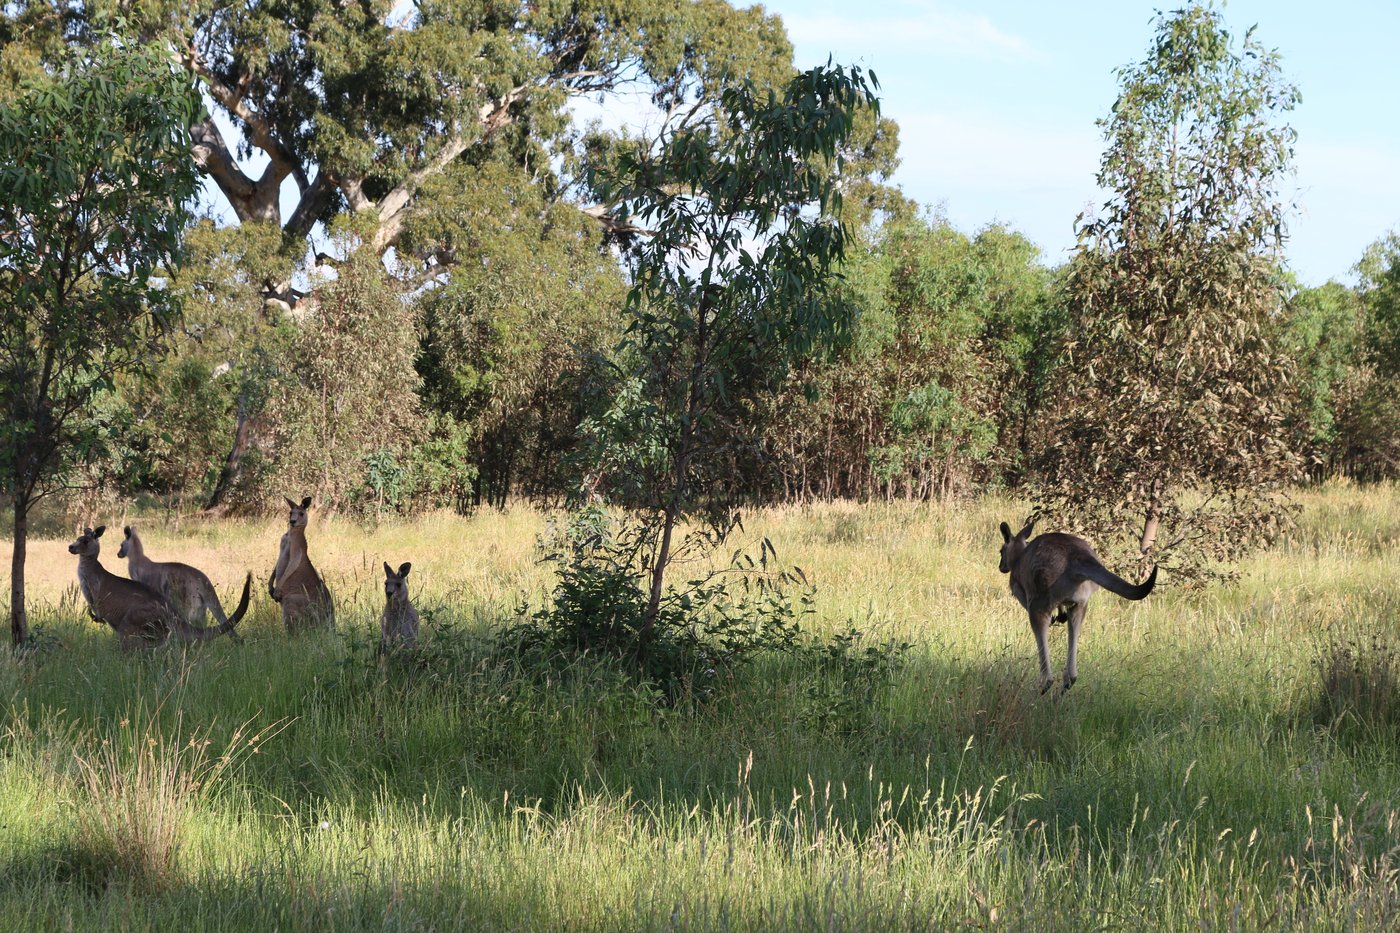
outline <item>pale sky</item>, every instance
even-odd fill
[[[763,5],[783,17],[801,68],[834,60],[873,68],[880,80],[883,113],[900,125],[902,165],[894,180],[920,204],[941,208],[958,227],[970,232],[997,220],[1030,236],[1052,264],[1068,256],[1076,214],[1103,199],[1093,182],[1104,143],[1094,121],[1107,113],[1116,96],[1114,68],[1143,58],[1153,37],[1153,11],[1177,7],[1171,0],[1069,0],[1057,4],[1035,0],[772,0]],[[1366,246],[1400,223],[1400,56],[1394,48],[1400,33],[1400,0],[1333,0],[1326,2],[1235,0],[1222,6],[1227,27],[1239,37],[1252,24],[1261,43],[1280,50],[1285,75],[1301,89],[1302,101],[1288,120],[1298,132],[1295,161],[1298,211],[1293,217],[1287,253],[1291,267],[1305,284],[1319,285],[1332,277],[1351,282],[1350,270]]]

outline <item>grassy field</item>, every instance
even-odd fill
[[[954,507],[834,505],[765,511],[747,520],[749,538],[767,534],[819,587],[814,632],[835,632],[851,621],[873,639],[912,643],[888,686],[863,694],[832,671],[786,657],[757,661],[705,702],[669,706],[605,666],[583,664],[545,677],[491,653],[489,635],[539,601],[550,580],[534,551],[543,516],[524,510],[366,528],[314,520],[307,537],[339,605],[339,632],[288,640],[263,588],[277,552],[281,521],[186,524],[179,534],[138,521],[149,555],[204,567],[229,604],[249,568],[261,593],[242,628],[245,640],[129,657],[82,611],[67,539],[31,542],[29,580],[38,650],[0,665],[0,929],[629,929],[724,928],[1394,929],[1400,921],[1400,710],[1394,707],[1394,646],[1400,641],[1400,489],[1334,487],[1307,493],[1298,530],[1242,568],[1241,580],[1190,592],[1168,586],[1140,604],[1101,594],[1089,607],[1076,688],[1059,703],[1036,694],[1034,641],[996,566],[1002,503]],[[416,665],[374,659],[383,562],[413,561],[410,587],[425,618],[425,658]],[[103,555],[117,572],[118,515]],[[1050,639],[1054,666],[1063,665],[1063,627]],[[1328,673],[1337,717],[1321,715]]]

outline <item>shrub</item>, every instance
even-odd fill
[[[871,641],[851,624],[845,630],[823,641],[813,640],[807,643],[805,653],[815,675],[809,679],[804,691],[804,718],[820,732],[830,735],[845,736],[855,734],[869,719],[869,714],[876,701],[889,687],[911,646],[908,642],[886,641]]]
[[[545,560],[558,564],[558,580],[546,605],[532,612],[523,606],[520,621],[504,634],[502,645],[538,663],[568,662],[580,656],[596,656],[620,662],[640,680],[652,683],[672,702],[685,693],[701,700],[711,695],[716,684],[761,651],[800,651],[800,619],[811,612],[812,591],[799,572],[773,568],[777,556],[765,538],[758,558],[736,551],[727,567],[704,572],[682,585],[665,588],[654,623],[646,625],[651,572],[642,533],[634,524],[617,521],[603,509],[595,507],[579,510],[564,526],[553,528],[541,542]],[[699,531],[697,547],[707,553],[716,542]],[[795,600],[789,591],[794,585],[803,587]]]
[[[1400,647],[1387,635],[1378,632],[1367,635],[1353,633],[1334,638],[1319,651],[1316,660],[1318,692],[1314,700],[1313,720],[1343,735],[1359,733],[1359,737],[1369,737],[1375,734],[1400,735]]]

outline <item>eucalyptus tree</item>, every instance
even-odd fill
[[[692,106],[665,127],[655,145],[634,147],[592,181],[608,202],[620,205],[620,219],[648,231],[633,253],[628,325],[619,349],[619,390],[612,410],[594,424],[600,458],[593,488],[609,490],[632,508],[642,527],[648,569],[639,639],[645,643],[654,627],[683,524],[692,519],[709,527],[708,541],[722,540],[730,526],[737,483],[729,472],[733,451],[749,437],[747,419],[756,400],[780,387],[790,367],[823,343],[841,339],[849,329],[853,309],[835,285],[849,235],[840,217],[845,153],[861,110],[878,111],[872,80],[864,71],[827,65],[802,72],[775,90],[746,82],[724,89],[716,106]]]
[[[54,74],[35,77],[0,105],[0,359],[0,480],[14,507],[10,629],[16,645],[27,638],[24,578],[28,514],[35,501],[62,483],[72,467],[97,455],[105,439],[104,426],[90,416],[93,400],[121,374],[149,366],[162,351],[163,339],[179,309],[173,292],[163,281],[178,258],[198,180],[188,156],[189,129],[203,110],[187,76],[173,69],[161,51],[149,47],[104,41],[64,61]]]
[[[389,0],[259,0],[235,4],[219,0],[91,0],[83,3],[25,0],[5,6],[13,35],[39,59],[65,44],[82,44],[115,15],[143,35],[165,41],[179,65],[200,82],[212,107],[191,133],[189,157],[211,176],[238,221],[278,224],[292,244],[304,242],[318,223],[348,210],[369,217],[364,243],[380,254],[401,243],[433,203],[423,192],[434,179],[469,168],[496,152],[547,180],[552,157],[567,140],[571,125],[565,103],[572,97],[639,89],[663,112],[713,98],[726,75],[743,73],[762,85],[783,80],[791,73],[791,49],[779,19],[758,7],[737,10],[721,0],[550,0],[506,3],[458,0],[405,4]],[[412,261],[431,265],[454,261],[456,251],[430,236],[413,238]],[[583,204],[581,209],[607,226],[615,223],[608,204]],[[270,282],[286,298],[290,285]]]
[[[995,224],[970,237],[938,216],[889,220],[843,262],[841,287],[859,312],[850,340],[827,358],[807,361],[776,400],[772,421],[765,429],[762,454],[770,463],[763,493],[794,497],[946,497],[994,483],[1017,470],[1041,401],[1043,349],[1052,337],[1052,272],[1038,263],[1038,250],[1022,235]]]
[[[1355,290],[1332,280],[1321,287],[1296,289],[1289,297],[1285,315],[1288,352],[1298,368],[1294,388],[1297,410],[1293,416],[1295,447],[1305,454],[1308,473],[1317,478],[1344,468],[1349,440],[1342,431],[1345,412],[1353,409],[1373,379],[1375,370],[1365,351],[1365,305]]]
[[[201,83],[210,112],[191,133],[189,158],[209,174],[223,220],[278,229],[287,260],[261,281],[267,315],[297,313],[307,281],[297,272],[320,247],[325,223],[355,213],[365,246],[386,257],[407,290],[447,281],[464,263],[497,271],[528,250],[551,251],[556,241],[541,242],[538,228],[577,230],[553,205],[563,206],[591,224],[595,237],[629,235],[609,204],[582,185],[588,166],[615,153],[620,134],[593,128],[584,146],[569,101],[585,97],[663,116],[714,98],[730,76],[746,76],[761,86],[780,84],[793,74],[790,47],[780,20],[759,6],[737,9],[722,0],[518,0],[506,3],[456,0],[404,4],[395,0],[258,0],[235,4],[219,0],[88,1],[18,0],[0,10],[0,34],[8,40],[0,74],[40,66],[68,45],[83,45],[115,15],[142,35],[165,42],[176,62]],[[248,446],[259,446],[257,392],[241,393],[227,405],[238,414],[229,464],[210,501],[224,502]],[[536,209],[536,218],[517,216],[506,232],[520,236],[519,246],[481,235],[483,211],[501,202],[500,177],[513,189],[536,188],[516,203]],[[468,403],[483,419],[472,427],[474,444],[511,448],[492,425],[498,411],[511,415],[519,397],[508,392]],[[484,371],[484,385],[520,385],[521,373]],[[549,298],[545,287],[504,313],[508,319]],[[427,383],[473,379],[473,371],[443,372],[439,366]],[[590,274],[591,262],[580,256],[567,277]],[[588,319],[592,303],[562,309]],[[448,308],[460,324],[469,299]],[[891,147],[887,125],[875,152]]]
[[[1347,294],[1359,307],[1359,324],[1347,375],[1341,382],[1336,408],[1338,456],[1342,467],[1348,474],[1365,480],[1400,477],[1400,370],[1400,234],[1390,232],[1369,246],[1355,268],[1359,281],[1355,294]]]
[[[1084,221],[1067,284],[1068,317],[1062,364],[1052,377],[1057,390],[1036,495],[1037,509],[1071,528],[1091,530],[1099,543],[1133,540],[1143,563],[1163,562],[1185,573],[1209,572],[1278,530],[1290,510],[1285,487],[1299,475],[1299,457],[1290,447],[1287,420],[1291,369],[1278,332],[1286,282],[1280,271],[1294,133],[1283,120],[1300,96],[1282,74],[1278,54],[1261,45],[1250,31],[1237,43],[1213,7],[1197,3],[1157,17],[1155,39],[1144,61],[1119,70],[1120,94],[1103,126],[1107,144],[1097,180],[1110,196],[1101,213]]]

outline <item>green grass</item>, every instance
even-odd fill
[[[371,531],[333,520],[311,526],[311,553],[337,597],[341,631],[288,641],[264,596],[244,624],[245,641],[129,657],[78,608],[66,540],[33,543],[30,580],[39,650],[0,668],[0,929],[441,929],[887,928],[1389,929],[1400,921],[1400,741],[1391,706],[1346,706],[1400,637],[1400,488],[1331,487],[1306,493],[1297,531],[1244,566],[1239,581],[1195,590],[1166,587],[1140,604],[1100,595],[1089,609],[1076,688],[1060,703],[1038,696],[1030,629],[996,569],[999,521],[1014,509],[994,500],[961,507],[835,505],[764,511],[745,521],[753,540],[766,534],[818,584],[817,632],[857,625],[872,637],[913,643],[891,686],[867,702],[841,702],[841,684],[803,661],[771,657],[746,669],[705,703],[669,707],[607,667],[582,664],[545,676],[490,655],[487,637],[549,584],[533,546],[544,517],[524,510],[462,519],[442,515]],[[152,556],[200,564],[229,599],[247,568],[264,582],[277,553],[278,522],[187,524],[178,535],[148,520],[140,527]],[[378,663],[370,651],[382,600],[380,561],[413,561],[412,594],[425,615],[425,657],[420,664]],[[1375,643],[1380,661],[1345,655],[1348,687],[1326,692],[1341,644],[1354,654]],[[1053,663],[1063,664],[1064,630],[1054,629]]]

